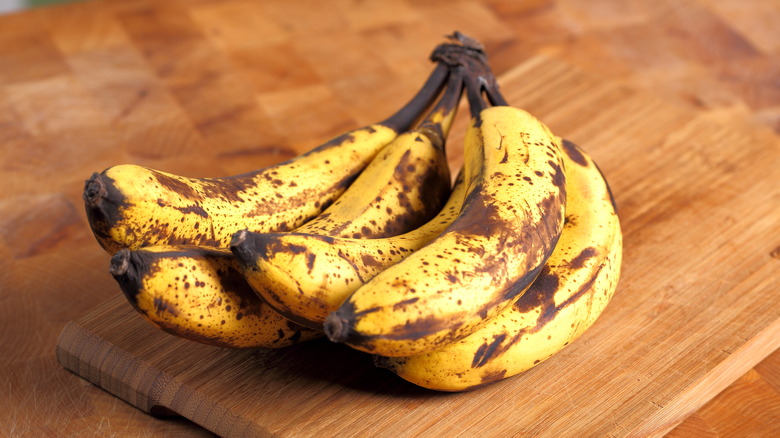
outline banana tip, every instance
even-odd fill
[[[244,229],[234,233],[231,239],[230,248],[234,255],[241,261],[248,263],[250,263],[253,258],[251,249],[249,243],[250,231]]]
[[[331,342],[339,343],[343,342],[347,339],[349,328],[349,323],[336,312],[332,312],[327,316],[324,322],[323,329],[326,335]]]
[[[90,206],[97,206],[105,196],[107,192],[105,185],[99,173],[95,172],[86,180],[83,195],[83,200]]]
[[[237,246],[241,244],[246,241],[248,234],[249,233],[247,229],[243,229],[234,233],[231,240],[231,246]]]
[[[117,277],[125,275],[128,271],[130,263],[130,251],[127,249],[121,249],[111,258],[110,265],[109,269],[112,276]]]

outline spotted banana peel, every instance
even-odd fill
[[[344,193],[318,216],[293,231],[327,236],[372,239],[398,235],[419,227],[437,214],[447,200],[451,189],[451,179],[445,146],[462,93],[463,72],[455,67],[449,76],[443,94],[429,113],[418,125],[402,133],[378,153]]]
[[[428,220],[438,224],[453,210],[451,205],[441,210],[451,191],[449,168],[445,151],[445,140],[449,133],[463,89],[463,71],[456,68],[451,75],[444,93],[429,115],[415,128],[401,135],[384,150],[338,200],[318,217],[291,233],[255,233],[245,230],[236,233],[231,243],[231,249],[240,262],[248,282],[261,297],[284,316],[302,325],[320,329],[327,314],[335,309],[346,296],[345,290],[352,290],[359,284],[352,281],[356,276],[362,282],[366,275],[365,270],[376,272],[382,265],[377,261],[367,269],[352,265],[351,273],[338,271],[356,248],[373,248],[381,252],[383,242],[390,256],[395,249],[387,245],[404,244],[411,248],[421,244],[420,239],[430,239],[441,225],[422,225]],[[359,263],[372,264],[366,251]],[[305,262],[305,272],[300,272],[301,265],[292,261]],[[399,239],[385,239],[400,234],[405,236]],[[350,213],[355,215],[355,220],[347,220]],[[324,251],[318,262],[317,251]],[[331,213],[339,210],[346,210],[338,215]]]
[[[151,246],[135,250],[122,249],[112,256],[110,270],[129,302],[148,322],[173,335],[209,345],[230,348],[280,348],[323,336],[322,332],[303,327],[286,319],[255,295],[238,268],[236,260],[227,249],[186,246]]]

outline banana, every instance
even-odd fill
[[[345,190],[381,149],[407,130],[438,95],[444,84],[450,67],[439,61],[424,85],[406,105],[386,120],[341,135],[297,157],[279,164],[239,175],[221,178],[190,178],[131,164],[118,165],[94,174],[86,181],[83,196],[89,224],[97,240],[106,251],[113,253],[122,248],[136,249],[145,246],[165,244],[185,244],[227,247],[233,233],[241,229],[260,231],[287,231],[298,227],[323,211]]]
[[[186,246],[156,246],[134,250],[122,249],[112,256],[110,270],[129,302],[147,321],[171,334],[210,345],[233,348],[279,348],[323,336],[322,332],[303,327],[284,318],[256,296],[242,275],[235,259],[227,249]]]
[[[445,150],[445,142],[451,128],[462,93],[463,69],[453,68],[442,96],[419,126],[402,133],[375,157],[340,197],[321,214],[294,231],[298,232],[341,237],[364,238],[381,238],[401,234],[417,228],[437,214],[446,201],[451,189],[450,171]]]
[[[333,311],[355,290],[384,269],[400,261],[438,236],[454,219],[460,211],[466,193],[462,170],[456,178],[450,197],[438,215],[422,226],[407,233],[391,237],[370,239],[344,238],[295,231],[288,233],[262,233],[240,232],[230,247],[241,263],[243,274],[254,290],[276,309],[289,318],[303,325],[321,330],[326,316]]]
[[[307,252],[306,241],[310,241],[331,256],[338,247],[322,248],[323,243],[342,238],[342,242],[348,241],[347,250],[362,246],[377,248],[373,240],[406,233],[419,228],[441,210],[451,189],[449,170],[444,144],[452,124],[463,89],[463,70],[455,68],[448,81],[445,93],[420,126],[403,134],[380,153],[339,199],[319,216],[298,229],[290,237],[285,233],[255,233],[243,230],[235,234],[230,246],[244,269],[244,275],[258,294],[287,318],[313,328],[322,329],[323,320],[345,297],[344,288],[358,286],[353,282],[339,284],[339,293],[319,287],[295,283],[295,278],[304,272],[291,273],[288,266],[281,266],[275,262],[264,263],[264,259],[278,256],[285,261],[305,259],[306,272],[312,273],[315,252]],[[440,225],[430,225],[410,236],[394,241],[390,245],[406,242],[409,247],[432,234]],[[288,245],[273,244],[274,239],[300,241],[302,237],[305,241]],[[382,265],[377,261],[369,269],[374,272]],[[352,273],[359,273],[361,268],[354,266]],[[361,263],[370,263],[368,258],[362,258]],[[342,253],[340,259],[346,261],[348,257]],[[324,267],[329,271],[334,267]]]
[[[430,353],[407,357],[375,357],[375,363],[420,386],[440,391],[465,391],[516,375],[547,359],[575,340],[593,324],[608,304],[616,289],[620,272],[622,256],[622,237],[620,223],[609,186],[592,158],[571,142],[563,141],[567,198],[565,227],[554,251],[539,276],[524,295],[477,331],[449,346]]]
[[[345,343],[356,349],[383,356],[410,356],[440,349],[474,332],[478,327],[515,301],[540,272],[560,236],[564,220],[565,190],[562,151],[547,127],[526,111],[509,106],[487,106],[482,97],[484,82],[473,72],[465,83],[473,116],[464,144],[465,173],[467,194],[460,214],[438,237],[403,260],[387,268],[355,291],[338,309],[327,316],[323,328],[330,341]]]

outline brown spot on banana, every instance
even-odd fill
[[[475,368],[480,367],[487,363],[494,355],[507,336],[506,332],[496,336],[491,343],[485,343],[479,347],[474,356],[471,367]]]
[[[190,205],[192,206],[180,207],[171,207],[177,210],[184,214],[194,214],[208,220],[209,216],[208,213],[199,205]],[[196,223],[195,229],[199,228],[199,223]],[[163,205],[160,200],[157,204]]]
[[[193,188],[193,187],[180,179],[163,172],[161,172],[149,169],[150,172],[158,182],[160,186],[180,196],[185,199],[196,201],[200,199],[199,195]]]
[[[179,312],[176,306],[162,298],[158,297],[154,297],[154,308],[156,313],[161,314],[166,312],[174,316],[179,316]]]
[[[584,167],[588,167],[588,161],[584,155],[581,152],[578,146],[574,143],[566,139],[562,139],[562,148],[571,160],[572,161]]]
[[[409,299],[408,299],[397,303],[393,305],[394,310],[400,310],[404,308],[406,306],[414,303],[418,301],[420,297],[414,297]]]
[[[476,389],[480,387],[502,379],[503,379],[507,372],[507,369],[497,371],[493,372],[484,374],[481,379],[483,383],[482,385],[476,385],[468,389],[471,390]]]
[[[598,255],[598,250],[593,247],[587,247],[580,252],[576,257],[569,261],[568,268],[572,270],[576,270],[581,269],[588,260]]]

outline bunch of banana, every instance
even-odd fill
[[[449,43],[438,45],[430,58],[438,64],[416,96],[388,120],[350,132],[285,163],[234,177],[193,179],[132,165],[115,166],[91,177],[86,183],[84,197],[90,224],[102,247],[113,254],[110,270],[133,307],[153,324],[174,335],[224,348],[281,347],[323,336],[372,355],[376,364],[415,384],[440,391],[466,391],[521,373],[552,356],[577,338],[595,322],[615,292],[622,260],[622,231],[608,185],[592,158],[579,147],[556,136],[532,114],[509,105],[500,93],[481,43],[456,32]],[[463,146],[464,163],[451,186],[445,144],[464,89],[471,115]]]
[[[113,256],[110,270],[133,307],[151,323],[169,333],[200,342],[223,347],[280,347],[321,336],[322,331],[306,328],[282,316],[255,294],[239,270],[237,262],[228,249],[205,245],[158,245],[145,246],[134,250],[122,249]],[[462,89],[462,72],[456,71],[450,74],[446,89],[436,106],[418,126],[403,132],[381,150],[335,202],[299,229],[325,236],[342,237],[382,237],[405,232],[417,227],[437,213],[450,193],[450,177],[444,143],[449,132]]]

